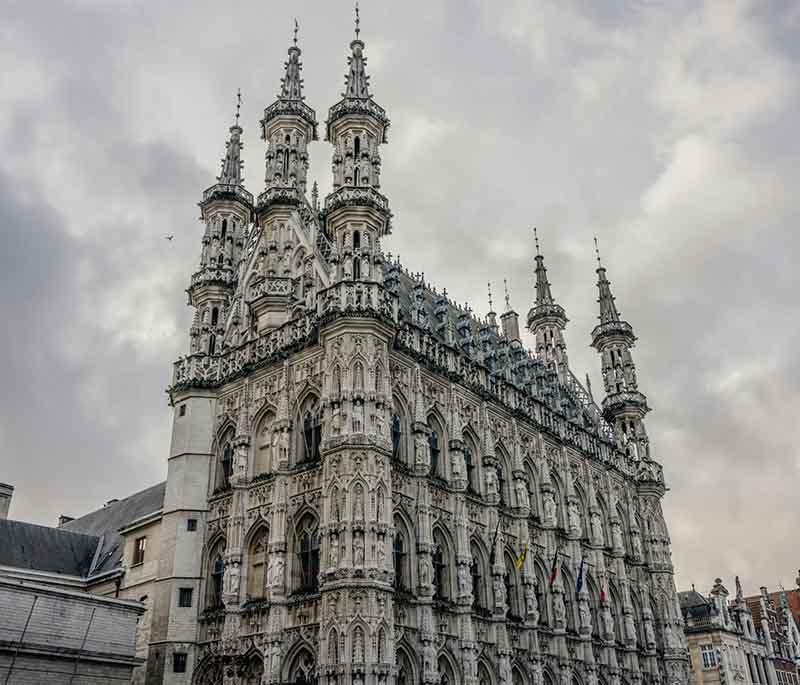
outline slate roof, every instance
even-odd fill
[[[0,565],[84,577],[89,571],[100,540],[97,536],[24,522],[11,520],[0,520]]]
[[[123,540],[118,530],[137,520],[160,510],[163,506],[166,481],[165,481],[112,503],[65,524],[60,530],[86,534],[103,538],[102,547],[94,573],[102,573],[113,569],[120,564],[123,552]]]

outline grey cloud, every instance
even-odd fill
[[[800,209],[791,181],[798,175],[796,45],[789,39],[799,20],[789,4],[673,3],[618,3],[614,12],[596,3],[460,3],[444,0],[432,3],[375,3],[361,10],[373,92],[393,117],[382,182],[395,213],[395,233],[383,246],[459,301],[469,300],[478,312],[486,311],[486,281],[492,279],[497,303],[506,276],[515,308],[524,316],[532,298],[530,226],[538,224],[555,296],[568,309],[568,348],[577,376],[588,371],[599,394],[599,362],[587,343],[597,315],[591,236],[597,232],[620,309],[640,336],[636,354],[642,386],[655,410],[647,420],[654,451],[664,464],[672,489],[666,499],[680,584],[706,587],[717,576],[741,575],[747,589],[780,581],[791,585],[797,560],[787,538],[800,513],[794,488],[800,469],[793,408],[800,398],[796,350],[800,331],[796,314],[795,226]],[[170,417],[164,396],[172,360],[185,349],[189,314],[183,290],[200,252],[197,200],[217,172],[236,88],[243,87],[246,176],[251,192],[261,190],[264,159],[256,121],[277,90],[293,18],[277,7],[255,2],[226,7],[180,3],[122,6],[85,3],[50,7],[46,18],[35,4],[16,3],[0,56],[19,66],[0,102],[0,209],[6,242],[0,286],[4,315],[27,325],[8,331],[3,341],[10,363],[0,407],[0,479],[17,483],[14,516],[51,523],[60,512],[78,513],[164,477]],[[341,90],[351,25],[350,6],[299,2],[306,96],[321,121]],[[312,151],[312,177],[329,188],[330,149],[321,142]]]

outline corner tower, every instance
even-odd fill
[[[592,331],[592,346],[600,353],[602,360],[602,372],[606,395],[602,402],[603,414],[614,427],[620,446],[630,456],[637,459],[649,459],[649,444],[643,420],[649,409],[646,398],[638,389],[635,366],[631,353],[636,340],[632,326],[620,318],[605,270],[602,264],[595,238],[595,246],[598,265],[597,269],[600,312],[599,317],[600,322]]]
[[[241,96],[238,92],[235,120],[229,131],[225,155],[222,160],[221,172],[216,183],[205,190],[200,203],[201,219],[205,224],[199,269],[192,275],[188,292],[189,302],[196,310],[190,333],[190,354],[200,353],[214,355],[220,351],[229,306],[235,287],[238,265],[244,243],[245,234],[253,212],[253,196],[245,189],[243,184],[241,152],[243,145],[241,141],[243,130],[239,124]]]
[[[336,276],[338,280],[371,281],[382,281],[382,266],[380,254],[380,238],[389,233],[391,215],[387,198],[380,191],[380,171],[381,165],[379,146],[387,141],[388,118],[384,109],[376,103],[370,92],[364,53],[364,43],[360,38],[360,18],[356,7],[355,38],[351,41],[345,92],[341,100],[330,108],[326,125],[326,139],[334,145],[332,164],[333,178],[333,191],[325,198],[326,231],[335,244],[340,258]]]
[[[527,322],[529,331],[536,339],[535,349],[536,355],[546,366],[550,370],[555,370],[561,383],[565,381],[568,370],[568,361],[566,345],[563,333],[568,321],[563,307],[555,302],[551,292],[543,257],[540,252],[538,235],[534,227],[536,253],[535,282],[536,294],[535,303],[528,313]]]

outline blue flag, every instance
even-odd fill
[[[577,578],[576,585],[576,594],[580,593],[583,586],[584,578],[584,560],[582,557]]]

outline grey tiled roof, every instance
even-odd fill
[[[94,573],[100,573],[111,570],[121,563],[123,548],[123,540],[118,531],[138,519],[160,510],[163,505],[166,482],[162,482],[112,503],[65,524],[60,530],[83,533],[103,538],[103,544]]]
[[[84,576],[88,573],[100,540],[98,536],[75,532],[13,520],[0,520],[0,565],[69,575]]]

